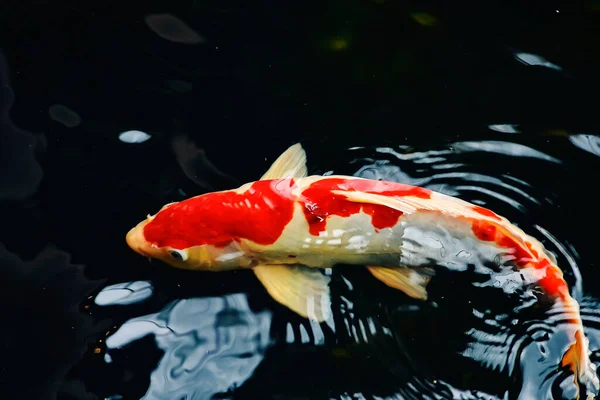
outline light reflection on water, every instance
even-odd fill
[[[111,363],[110,353],[148,335],[154,336],[157,347],[163,350],[164,354],[151,376],[150,385],[143,399],[148,400],[160,400],[185,398],[192,400],[209,399],[214,395],[232,390],[245,382],[263,359],[264,353],[270,344],[271,313],[267,311],[255,312],[250,310],[246,295],[240,293],[221,297],[197,298],[177,300],[169,304],[160,312],[133,318],[126,322],[106,340],[107,351],[105,361]],[[98,296],[102,305],[112,305],[106,298],[106,292],[115,291],[115,286],[104,288]],[[144,282],[133,282],[125,286],[142,288],[148,295],[148,285]],[[144,301],[148,296],[137,296],[137,301]],[[123,304],[122,300],[113,296],[116,304]]]

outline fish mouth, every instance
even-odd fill
[[[143,228],[147,222],[144,221],[135,227],[130,230],[126,235],[126,242],[130,248],[139,254],[151,260],[152,258],[149,249],[150,249],[150,245],[145,239],[143,232]]]

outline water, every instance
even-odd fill
[[[596,267],[598,212],[595,194],[600,151],[596,93],[599,89],[595,5],[545,4],[530,8],[510,4],[429,6],[380,1],[247,5],[182,1],[168,10],[151,4],[114,8],[104,5],[14,7],[5,25],[13,32],[0,57],[0,314],[0,398],[22,399],[513,399],[523,392],[536,399],[568,399],[573,397],[572,376],[555,369],[566,339],[561,333],[562,310],[526,302],[484,284],[486,277],[470,272],[440,271],[429,285],[429,302],[416,301],[383,286],[360,268],[332,268],[333,319],[320,325],[303,320],[268,297],[255,277],[245,271],[208,274],[177,271],[135,255],[125,244],[124,233],[147,214],[167,203],[212,190],[227,189],[258,178],[288,145],[302,140],[311,174],[345,174],[419,185],[486,206],[541,240],[556,257],[575,298],[579,301],[594,363],[600,364],[600,292]]]

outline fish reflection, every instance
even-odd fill
[[[160,312],[131,319],[123,324],[119,329],[106,339],[107,353],[104,360],[111,362],[110,353],[148,335],[152,335],[158,347],[164,351],[164,355],[151,375],[149,388],[142,399],[149,400],[181,399],[209,399],[217,394],[224,393],[243,384],[252,374],[263,358],[265,350],[270,346],[271,313],[267,311],[255,312],[250,309],[246,294],[233,294],[224,297],[196,298],[173,301]],[[132,287],[147,291],[149,286],[144,282],[119,285]],[[143,301],[147,295],[135,297],[137,301]],[[112,304],[104,298],[102,305]],[[119,288],[111,287],[104,289],[112,291]],[[119,296],[116,301],[122,301]]]

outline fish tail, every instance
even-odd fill
[[[589,341],[585,334],[582,320],[580,315],[578,302],[569,295],[562,300],[569,311],[570,317],[567,322],[576,327],[573,337],[573,341],[562,357],[561,362],[561,367],[566,368],[572,372],[575,385],[578,388],[582,386],[586,389],[586,399],[595,399],[600,390],[600,383],[596,371],[596,366],[590,361]]]
[[[589,342],[584,333],[584,328],[580,313],[579,303],[570,295],[568,286],[559,267],[555,263],[553,260],[547,258],[537,266],[544,266],[546,271],[545,277],[539,282],[545,293],[558,300],[565,308],[566,314],[569,316],[566,322],[571,326],[575,327],[575,331],[572,337],[573,342],[562,356],[561,363],[561,367],[566,368],[572,372],[574,377],[574,382],[577,388],[581,386],[585,387],[587,394],[587,399],[594,399],[600,390],[600,383],[596,371],[596,366],[590,360]]]

